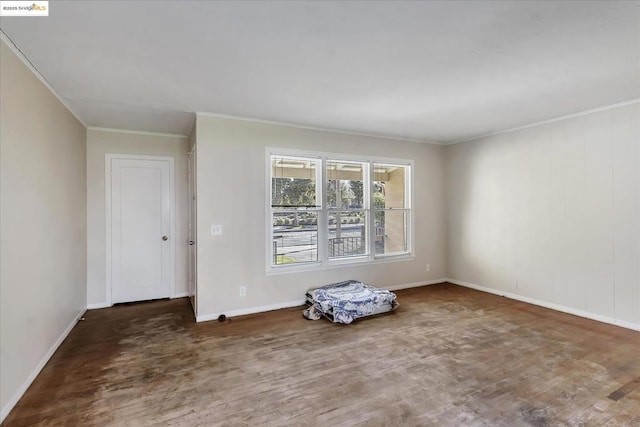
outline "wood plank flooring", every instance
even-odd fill
[[[354,426],[640,426],[640,333],[448,284],[398,291],[400,306],[396,312],[355,322],[348,326],[305,320],[298,308],[235,318],[223,323],[211,322],[195,324],[187,299],[123,306],[87,312],[6,420],[3,426],[260,426]]]

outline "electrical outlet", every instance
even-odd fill
[[[239,289],[240,296],[246,296],[247,291],[246,286],[241,286]]]
[[[426,264],[425,270],[426,272],[430,272],[431,271],[431,267],[430,264]]]
[[[211,225],[211,235],[213,236],[217,236],[222,234],[222,225]]]

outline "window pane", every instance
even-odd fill
[[[384,211],[374,211],[375,225],[375,254],[379,255],[382,254],[386,255],[393,254],[407,253],[409,249],[407,236],[408,224],[408,215],[406,210],[384,210]]]
[[[297,158],[277,156],[271,156],[271,203],[273,208],[317,208],[316,174],[317,160],[313,159]]]
[[[346,209],[360,209],[364,207],[364,183],[365,163],[328,160],[326,173],[327,181],[327,204],[329,208]]]
[[[329,212],[328,217],[329,226],[328,233],[328,252],[330,258],[356,256],[366,255],[367,251],[367,241],[366,212],[362,211],[338,211],[336,212]]]
[[[317,242],[318,230],[317,224],[318,216],[318,212],[295,212],[280,212],[274,213],[272,218],[273,230],[273,261],[273,265],[292,264],[300,263],[317,262],[318,258]]]
[[[406,205],[406,187],[405,183],[408,172],[408,166],[400,165],[379,164],[375,162],[374,167],[373,206],[375,208],[381,209],[386,208],[409,208]]]

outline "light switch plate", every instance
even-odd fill
[[[214,236],[221,235],[222,233],[222,225],[211,225],[211,235]]]

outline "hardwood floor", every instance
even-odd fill
[[[400,307],[396,312],[358,321],[348,326],[305,320],[298,308],[235,318],[226,322],[195,323],[187,299],[123,306],[87,312],[9,416],[4,426],[81,425],[85,426],[212,425],[399,426],[562,426],[640,425],[640,333],[448,284],[398,291]]]

